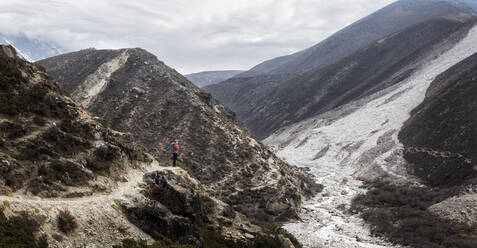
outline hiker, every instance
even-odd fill
[[[177,140],[174,140],[170,145],[170,151],[172,152],[173,158],[173,167],[176,167],[176,163],[178,156],[179,149],[179,145]]]

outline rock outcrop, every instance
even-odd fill
[[[157,240],[161,240],[164,236],[183,244],[188,244],[197,247],[204,247],[204,234],[210,230],[214,232],[221,233],[230,240],[247,240],[247,237],[256,235],[262,231],[261,227],[251,224],[244,215],[236,212],[227,204],[210,196],[202,185],[196,180],[191,177],[182,169],[177,168],[151,172],[144,175],[145,188],[142,194],[121,203],[121,205],[129,219],[139,227]]]

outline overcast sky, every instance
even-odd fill
[[[159,59],[183,73],[188,73],[209,70],[240,69],[245,70],[267,59],[292,53],[314,45],[333,33],[357,20],[395,1],[396,0],[0,0],[0,32],[11,34],[21,31],[32,37],[52,41],[72,51],[90,47],[105,48],[142,47],[157,55]]]

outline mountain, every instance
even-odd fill
[[[116,181],[120,180],[123,172],[131,166],[151,160],[139,147],[132,143],[125,143],[126,136],[120,133],[112,131],[87,114],[85,110],[73,101],[51,78],[42,67],[30,64],[17,58],[14,50],[8,46],[2,46],[2,94],[0,112],[2,116],[1,127],[1,149],[3,168],[2,181],[2,192],[6,193],[21,190],[43,197],[69,197],[87,195],[113,187]],[[98,175],[102,176],[99,181]]]
[[[439,76],[430,86],[422,103],[411,112],[411,117],[404,125],[399,135],[400,140],[406,148],[406,158],[411,164],[416,175],[428,184],[435,186],[443,186],[473,182],[477,175],[473,161],[477,160],[476,156],[477,144],[473,137],[477,131],[476,120],[477,103],[473,96],[477,89],[477,74],[475,70],[477,66],[477,53],[451,68]]]
[[[0,33],[0,44],[11,45],[15,48],[17,52],[20,57],[31,62],[58,55],[65,52],[64,50],[58,46],[52,43],[41,41],[37,39],[29,39],[26,35],[22,34],[16,35],[5,35]]]
[[[232,77],[244,71],[234,70],[227,70],[223,71],[207,71],[189,74],[184,76],[197,86],[201,88],[202,88],[208,85],[215,84],[219,83]]]
[[[427,91],[424,101],[420,104],[410,113],[410,117],[405,123],[399,134],[399,139],[403,143],[405,150],[404,156],[408,162],[413,173],[426,184],[434,188],[455,189],[445,198],[429,207],[431,213],[442,218],[445,222],[449,222],[464,227],[473,226],[477,220],[477,213],[474,207],[477,200],[475,185],[477,174],[475,165],[477,146],[474,138],[477,131],[476,119],[477,103],[474,96],[477,92],[477,53],[440,74],[432,83]],[[464,247],[464,242],[456,243],[455,247]],[[466,244],[476,246],[476,242]]]
[[[0,177],[0,243],[2,247],[36,247],[33,232],[42,233],[47,240],[42,240],[58,247],[74,247],[91,245],[106,246],[129,237],[149,239],[151,238],[131,224],[123,214],[114,208],[113,203],[119,203],[133,195],[140,195],[136,186],[142,179],[144,172],[160,168],[140,146],[132,142],[130,136],[112,130],[90,115],[70,98],[41,66],[32,64],[18,58],[14,49],[10,46],[0,46]],[[63,210],[69,222],[65,225],[56,224]],[[124,197],[126,187],[129,195]]]
[[[393,80],[388,77],[412,63],[416,63],[418,55],[424,56],[432,51],[431,47],[445,40],[448,35],[465,26],[465,22],[471,22],[471,15],[446,2],[425,0],[417,1],[400,0],[349,26],[314,46],[292,55],[270,60],[219,84],[206,86],[204,89],[233,110],[251,130],[254,136],[261,139],[265,138],[279,128],[338,106],[373,91],[374,83],[360,81],[364,78],[353,79],[352,74],[357,73],[358,69],[374,76],[375,80]],[[341,85],[348,87],[360,87],[360,93],[356,92],[343,96],[335,89],[342,89]],[[372,49],[377,60],[364,56],[374,54],[365,52]],[[328,103],[326,98],[338,98],[334,104]],[[400,47],[404,49],[404,54],[400,54],[399,50],[392,47]],[[388,53],[384,58],[379,58],[378,53]],[[418,53],[407,60],[407,55]],[[425,35],[420,34],[419,29],[424,29]],[[394,59],[392,53],[399,57]]]
[[[374,83],[380,88],[369,94],[350,101],[340,106],[279,129],[263,141],[275,150],[278,156],[292,164],[308,168],[325,187],[319,199],[304,206],[307,210],[300,215],[301,221],[284,226],[305,246],[346,247],[395,247],[401,245],[408,247],[476,247],[473,227],[477,221],[475,186],[476,173],[475,168],[475,116],[476,106],[474,98],[477,77],[475,72],[477,61],[477,28],[473,20],[462,26],[454,26],[457,31],[447,32],[442,29],[443,40],[432,47],[426,58],[415,60],[418,66],[410,64],[412,69],[403,74],[398,73],[393,84],[379,84],[380,80]],[[418,25],[425,35],[430,35],[424,27],[435,21],[429,21]],[[375,48],[369,47],[365,56],[373,56]],[[382,52],[375,59],[388,56]],[[387,40],[400,37],[399,33]],[[363,229],[363,220],[367,223]],[[386,46],[386,41],[379,43]],[[398,46],[400,51],[407,51]]]
[[[37,62],[46,67],[72,97],[91,112],[105,120],[114,129],[132,134],[135,140],[140,141],[153,156],[165,165],[170,163],[169,143],[174,139],[178,139],[181,148],[180,165],[203,184],[211,195],[229,204],[258,224],[294,219],[302,201],[317,192],[320,188],[313,180],[297,169],[291,167],[279,159],[265,147],[250,136],[247,129],[236,119],[234,113],[219,103],[209,94],[202,91],[177,72],[157,59],[157,57],[142,49],[100,50],[90,49],[58,56]]]
[[[319,67],[320,65],[333,63],[357,50],[391,34],[421,22],[435,18],[437,16],[449,15],[449,11],[453,11],[453,4],[442,1],[432,0],[400,0],[348,26],[321,42],[309,48],[291,55],[279,57],[262,63],[239,76],[246,77],[256,75],[262,75],[294,73],[301,73]]]
[[[260,217],[248,217],[235,210],[247,204],[254,211],[254,204],[263,205],[267,222],[274,217],[280,220],[291,218],[302,200],[319,188],[303,173],[293,172],[291,168],[271,155],[250,138],[244,137],[251,147],[245,150],[235,149],[245,156],[267,155],[268,161],[256,158],[256,165],[240,164],[244,169],[235,175],[238,181],[243,173],[252,181],[253,175],[246,169],[253,167],[257,174],[266,169],[257,167],[267,167],[279,182],[268,180],[270,184],[258,189],[247,188],[252,182],[242,187],[245,192],[229,196],[239,202],[226,203],[213,195],[225,198],[220,191],[200,182],[183,169],[162,166],[136,142],[131,135],[113,131],[100,117],[93,117],[70,97],[41,65],[30,63],[17,57],[12,46],[0,46],[0,246],[5,247],[90,247],[108,247],[120,243],[131,244],[129,238],[140,239],[155,243],[160,247],[177,247],[181,244],[196,247],[255,247],[263,239],[280,244],[291,244],[293,240],[286,231],[258,226],[249,221],[259,222]],[[102,51],[111,54],[126,55],[131,58],[130,65],[138,62],[138,56],[151,59],[150,62],[164,70],[171,70],[161,63],[152,55],[140,49],[127,49],[116,51]],[[290,207],[283,199],[296,205]],[[88,50],[82,52],[93,53],[97,51]]]

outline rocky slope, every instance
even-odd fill
[[[406,158],[413,166],[416,174],[422,178],[428,185],[443,186],[468,182],[477,176],[475,169],[477,142],[474,138],[477,130],[475,114],[477,110],[475,96],[477,84],[477,75],[475,70],[477,63],[477,54],[458,64],[439,76],[431,85],[427,92],[424,101],[411,113],[411,117],[405,124],[399,135],[401,141],[407,149]]]
[[[253,247],[254,237],[265,237],[276,242],[291,242],[283,232],[265,235],[262,228],[251,223],[247,217],[235,211],[233,207],[211,195],[202,184],[181,168],[163,168],[141,146],[134,143],[132,136],[111,130],[100,118],[92,117],[63,90],[42,67],[19,59],[11,46],[0,46],[0,246],[8,247],[110,247],[126,238],[133,238],[159,242],[164,246],[171,241],[196,247],[208,247],[215,244],[224,247],[240,244],[244,247]]]
[[[477,197],[475,193],[475,180],[477,176],[476,165],[476,143],[475,136],[477,131],[476,116],[477,107],[475,98],[477,83],[477,54],[474,55],[454,66],[439,76],[430,86],[422,103],[411,112],[411,116],[399,134],[400,139],[406,149],[405,157],[414,173],[426,184],[434,187],[447,188],[457,185],[464,186],[466,190],[455,196],[430,207],[433,212],[451,221],[473,227],[477,220],[477,213],[473,210]]]
[[[385,84],[392,84],[396,77],[404,76],[407,65],[417,63],[420,58],[432,52],[432,46],[438,46],[451,34],[467,27],[465,22],[471,19],[468,9],[462,10],[444,1],[415,1],[401,0],[353,24],[313,47],[293,55],[269,61],[222,83],[205,87],[206,90],[237,113],[256,137],[263,139],[282,126],[299,121],[374,92],[377,88],[374,81],[385,81]],[[365,72],[362,77],[354,78],[362,72]],[[339,90],[346,88],[345,94]],[[379,54],[385,54],[382,58]]]
[[[112,187],[116,181],[121,180],[122,174],[129,168],[137,167],[137,162],[151,160],[141,148],[133,144],[130,137],[109,129],[87,114],[85,110],[75,103],[51,78],[41,66],[35,66],[14,57],[12,50],[8,47],[2,46],[2,92],[0,112],[1,116],[1,137],[2,175],[1,180],[3,193],[22,191],[28,192],[44,197],[62,197],[88,195],[100,191],[105,191]]]
[[[321,189],[307,176],[286,164],[249,135],[247,129],[235,119],[234,113],[213,99],[210,94],[203,92],[178,73],[161,62],[153,55],[142,49],[123,49],[121,50],[88,50],[67,54],[41,61],[66,90],[70,91],[73,97],[90,111],[102,118],[114,128],[121,131],[131,132],[134,138],[139,141],[162,163],[170,163],[170,154],[167,148],[172,139],[178,139],[181,146],[180,165],[203,184],[211,195],[225,202],[247,216],[255,223],[266,223],[284,221],[296,217],[296,212],[304,199]]]
[[[306,247],[322,246],[327,247],[394,247],[399,244],[415,247],[475,247],[474,230],[472,225],[475,221],[473,207],[475,190],[472,185],[475,174],[472,161],[473,108],[474,102],[472,96],[474,84],[475,54],[477,50],[477,28],[473,27],[464,38],[456,42],[454,46],[425,60],[423,64],[410,72],[409,76],[401,79],[393,85],[335,109],[283,128],[266,139],[265,143],[274,147],[280,157],[292,164],[310,168],[310,172],[325,186],[323,193],[306,205],[300,221],[286,226]]]
[[[224,71],[207,71],[189,74],[185,75],[185,77],[197,86],[201,88],[202,88],[208,85],[215,84],[219,83],[228,79],[244,71],[234,70],[226,70]]]
[[[55,247],[75,246],[95,244],[98,239],[103,241],[96,244],[110,244],[126,237],[148,238],[148,236],[127,222],[126,218],[108,205],[114,200],[102,195],[119,189],[123,181],[136,182],[134,178],[129,177],[128,172],[135,175],[150,166],[151,157],[140,147],[131,142],[131,137],[111,130],[93,118],[81,107],[70,98],[41,66],[31,64],[16,57],[12,47],[0,46],[1,101],[0,116],[0,186],[2,210],[7,216],[24,212],[33,215],[38,222],[40,232],[46,234],[50,243]],[[76,218],[80,228],[71,236],[65,236],[64,241],[56,240],[52,236],[63,237],[55,221],[60,211],[68,208]],[[21,248],[23,236],[10,236],[11,242]],[[104,232],[102,238],[95,234],[96,225],[103,226]],[[2,226],[2,240],[9,230]],[[124,229],[124,233],[117,233],[121,225]],[[98,220],[91,223],[91,219]]]

